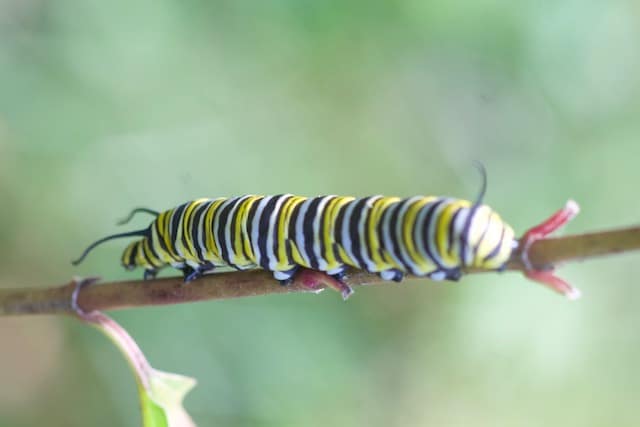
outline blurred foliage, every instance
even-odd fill
[[[0,286],[43,286],[66,282],[71,275],[100,275],[109,280],[137,277],[118,266],[122,242],[105,245],[77,269],[68,264],[89,241],[116,230],[115,221],[139,204],[161,210],[195,197],[250,193],[349,194],[448,194],[471,199],[480,183],[471,161],[483,160],[489,172],[488,202],[520,232],[574,197],[584,210],[569,228],[576,232],[638,222],[640,210],[637,194],[640,126],[640,6],[635,0],[542,2],[454,1],[341,2],[337,1],[72,1],[2,0],[0,8]],[[200,385],[184,403],[199,425],[256,426],[396,425],[633,426],[640,422],[636,404],[640,381],[636,363],[640,355],[638,257],[631,255],[564,268],[562,274],[583,290],[583,300],[573,304],[513,274],[470,277],[455,285],[414,281],[394,289],[362,289],[346,304],[335,294],[282,296],[116,312],[114,317],[128,328],[157,367],[197,377]],[[134,384],[117,351],[88,328],[66,319],[49,318],[0,320],[0,426],[139,426]]]

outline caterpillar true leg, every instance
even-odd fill
[[[338,281],[342,281],[345,279],[346,275],[346,269],[345,267],[341,267],[338,271],[332,272],[327,272],[328,275]]]
[[[459,281],[462,276],[462,271],[459,267],[454,269],[446,271],[446,280],[455,281]]]
[[[447,277],[446,272],[442,270],[437,270],[435,271],[430,273],[426,276],[431,280],[436,281],[441,281],[446,279]]]
[[[275,279],[279,281],[280,285],[285,286],[290,285],[293,281],[294,277],[296,273],[301,267],[297,266],[287,271],[274,271],[273,274]]]
[[[146,280],[150,280],[155,278],[157,274],[158,270],[156,269],[146,269],[144,270],[143,279]]]
[[[212,263],[209,262],[198,265],[196,268],[186,265],[182,268],[184,279],[184,283],[186,284],[200,277],[205,273],[214,270],[215,266]]]
[[[195,280],[200,277],[202,274],[201,270],[190,268],[190,271],[185,270],[184,273],[184,283],[187,284]]]
[[[458,281],[462,278],[463,273],[461,268],[457,267],[452,269],[439,269],[426,275],[430,280],[437,281],[445,281],[443,280],[452,281]]]
[[[380,272],[379,275],[383,280],[391,280],[397,282],[401,282],[404,278],[404,273],[397,269],[389,269]]]

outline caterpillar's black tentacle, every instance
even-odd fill
[[[487,174],[486,169],[483,163],[479,161],[474,161],[473,164],[479,171],[481,175],[482,181],[481,188],[475,201],[473,206],[478,206],[482,204],[487,188]]]
[[[139,213],[146,213],[157,217],[160,213],[154,210],[147,208],[143,207],[139,207],[134,209],[130,212],[128,216],[122,219],[117,222],[117,225],[124,225],[131,221],[136,214]]]
[[[139,267],[155,271],[168,264],[184,272],[185,283],[195,279],[215,266],[228,266],[239,270],[262,268],[271,272],[281,284],[289,284],[298,269],[321,271],[332,277],[332,286],[346,298],[352,291],[344,279],[345,268],[349,267],[379,274],[383,279],[400,281],[407,273],[437,280],[458,280],[464,267],[498,268],[504,264],[512,252],[513,230],[482,202],[487,186],[485,167],[480,166],[483,182],[477,200],[473,202],[445,197],[419,196],[404,198],[376,196],[360,198],[337,196],[304,197],[287,194],[271,196],[246,195],[241,197],[194,200],[160,213],[146,230],[110,236],[91,245],[77,262],[81,261],[92,248],[106,240],[118,237],[141,236],[140,240],[130,242],[122,256],[122,264],[127,268]]]
[[[460,256],[464,265],[472,263],[468,258],[469,248],[468,244],[473,220],[474,216],[482,204],[487,188],[487,174],[484,165],[479,161],[474,161],[473,164],[479,171],[481,175],[482,181],[481,187],[476,199],[467,215],[462,232],[460,235]],[[451,280],[459,280],[462,273],[459,271],[457,278]]]
[[[111,235],[98,240],[94,242],[86,248],[79,258],[71,262],[74,266],[80,264],[89,253],[97,246],[107,241],[114,239],[130,237],[139,236],[146,236],[148,233],[148,228],[145,229]]]

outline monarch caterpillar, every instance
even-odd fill
[[[517,245],[513,230],[489,207],[482,203],[486,188],[486,175],[483,170],[483,186],[475,202],[445,197],[419,196],[406,198],[375,196],[360,198],[337,196],[300,197],[289,194],[270,196],[245,195],[240,197],[193,200],[162,212],[141,208],[134,209],[122,223],[128,222],[136,213],[143,212],[156,216],[150,225],[144,229],[107,236],[91,244],[73,264],[77,265],[97,246],[108,240],[129,237],[141,237],[126,247],[120,260],[126,269],[144,268],[144,279],[155,277],[159,269],[169,265],[183,272],[186,283],[218,267],[227,266],[240,270],[262,268],[269,271],[283,286],[291,282],[297,269],[306,268],[325,272],[335,278],[344,297],[348,297],[353,290],[343,282],[346,266],[378,274],[385,280],[401,281],[406,273],[428,277],[434,280],[459,280],[464,266],[501,270]]]

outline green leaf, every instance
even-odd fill
[[[143,424],[144,427],[162,427],[169,426],[165,412],[163,408],[155,404],[144,388],[140,387],[138,389],[139,393]]]
[[[184,397],[197,384],[195,379],[177,374],[169,373],[154,369],[149,363],[139,347],[130,335],[117,322],[100,312],[93,312],[86,314],[81,314],[80,318],[96,327],[108,336],[121,351],[132,369],[137,383],[144,427],[195,427],[195,424],[182,405]]]
[[[186,394],[195,386],[196,382],[193,378],[187,377],[180,375],[161,371],[151,368],[149,389],[139,388],[141,405],[143,414],[143,423],[145,427],[167,426],[170,427],[191,427],[195,425],[183,407],[182,402]]]

